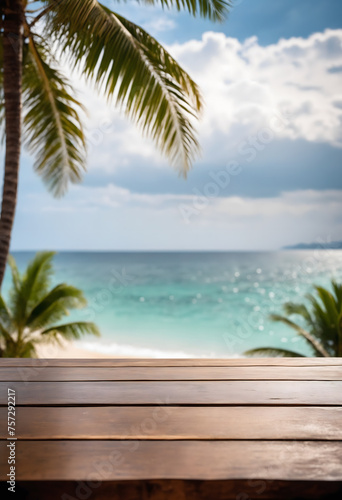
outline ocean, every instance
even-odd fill
[[[264,346],[280,347],[310,354],[304,342],[284,325],[270,322],[269,313],[281,313],[283,303],[289,301],[302,302],[314,283],[328,287],[331,278],[342,281],[342,250],[311,250],[306,251],[256,252],[61,252],[56,255],[54,283],[65,282],[81,288],[88,299],[88,307],[72,313],[68,320],[79,319],[93,321],[99,326],[102,335],[99,339],[89,336],[78,342],[80,347],[112,355],[159,357],[239,357],[247,349]],[[35,253],[31,252],[13,252],[21,271]],[[3,291],[6,296],[11,280],[7,271]]]

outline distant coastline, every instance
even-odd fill
[[[342,241],[336,241],[327,243],[323,242],[301,243],[295,245],[285,246],[282,248],[285,250],[309,250],[318,249],[323,250],[334,249],[339,250],[337,249],[342,249]]]

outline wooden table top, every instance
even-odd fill
[[[100,480],[104,481],[169,479],[174,480],[235,480],[258,479],[293,481],[342,481],[342,358],[235,359],[229,360],[197,359],[175,360],[128,359],[54,360],[0,359],[0,479],[5,482],[8,466],[8,434],[7,419],[8,387],[16,392],[16,479],[20,481],[57,481]]]

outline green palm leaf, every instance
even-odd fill
[[[85,140],[79,114],[81,107],[80,103],[71,95],[71,88],[66,78],[47,62],[51,60],[55,64],[46,44],[39,41],[31,34],[26,55],[23,76],[24,108],[24,127],[27,147],[36,157],[34,168],[42,178],[54,195],[59,196],[64,194],[69,182],[75,183],[80,181],[85,167]]]
[[[337,308],[340,313],[342,313],[342,285],[337,284],[335,281],[332,281],[332,285],[336,300]]]
[[[313,313],[314,321],[314,326],[315,327],[311,328],[312,332],[328,350],[332,350],[333,351],[332,355],[335,355],[334,351],[337,344],[336,344],[338,332],[337,333],[338,317],[334,319],[327,310],[325,305],[317,298],[310,294],[306,297],[310,300]],[[333,349],[330,347],[333,345]]]
[[[12,320],[10,312],[1,294],[0,297],[0,327],[1,325],[5,328],[6,328],[11,324],[11,320]]]
[[[339,311],[337,309],[337,305],[335,301],[334,296],[327,290],[322,287],[316,286],[315,289],[325,308],[327,321],[332,325],[337,325],[339,315]]]
[[[282,307],[288,316],[294,315],[298,315],[302,317],[309,328],[305,329],[287,317],[275,314],[269,316],[273,321],[280,322],[295,330],[297,334],[304,338],[316,356],[342,356],[342,286],[332,280],[332,286],[333,294],[330,290],[317,286],[314,287],[317,296],[308,293],[307,298],[311,304],[311,310],[304,304],[287,303]],[[270,347],[250,350],[246,354],[258,354],[277,355],[277,352],[289,352],[285,350]]]
[[[0,339],[2,339],[6,342],[4,343],[12,342],[12,337],[8,330],[4,327],[2,323],[0,323]],[[1,345],[1,341],[0,343]]]
[[[69,55],[70,62],[78,69],[110,98],[114,98],[117,104],[139,125],[143,132],[152,138],[158,147],[185,175],[198,153],[199,148],[191,118],[201,109],[201,99],[197,86],[189,76],[160,44],[140,27],[111,11],[94,0],[67,0],[57,3],[50,1],[51,9],[48,19],[48,32],[58,40],[60,51]],[[76,13],[70,17],[70,12]]]
[[[29,341],[22,344],[21,344],[20,348],[16,352],[16,356],[14,357],[27,358],[37,358],[37,354],[35,346],[35,342]]]
[[[286,314],[290,316],[291,315],[298,315],[302,317],[307,323],[312,324],[314,320],[313,319],[310,314],[307,307],[303,304],[298,304],[291,302],[287,302],[289,303],[284,304],[283,309]]]
[[[247,350],[244,354],[248,356],[255,356],[276,357],[305,357],[305,356],[294,351],[284,349],[276,348],[262,347],[264,348],[258,348]]]
[[[26,326],[28,326],[32,329],[38,329],[61,319],[66,314],[68,314],[69,309],[86,307],[87,302],[82,292],[78,289],[72,286],[64,284],[60,284],[55,287],[34,307],[26,321]]]
[[[41,332],[41,335],[59,335],[67,340],[75,340],[80,339],[82,335],[91,334],[96,336],[100,336],[100,332],[95,324],[91,322],[72,322],[67,324],[57,325],[46,329]]]
[[[81,290],[69,285],[62,283],[50,289],[53,268],[52,263],[54,252],[42,252],[36,254],[34,258],[30,261],[25,272],[21,275],[12,256],[10,260],[13,277],[13,284],[10,294],[10,308],[0,294],[0,357],[37,357],[36,348],[39,344],[54,341],[58,342],[64,339],[71,340],[78,339],[85,334],[100,335],[96,324],[89,322],[76,321],[63,324],[59,324],[71,309],[85,307],[87,302]]]
[[[18,269],[14,258],[12,257],[14,256],[9,255],[8,260],[8,265],[10,266],[12,278],[13,287],[15,290],[19,290],[21,286],[21,282],[19,270]]]
[[[160,5],[163,7],[168,9],[175,8],[179,11],[186,10],[195,17],[198,15],[205,18],[215,21],[223,21],[229,9],[232,5],[233,2],[221,0],[177,0],[140,0],[141,3],[145,3],[149,5]]]
[[[328,324],[329,321],[327,312],[322,306],[322,305],[313,294],[309,294],[305,297],[311,302],[311,306],[312,306],[315,319],[316,322],[318,322],[322,325]]]
[[[285,324],[293,329],[308,342],[310,346],[315,352],[317,356],[322,356],[329,357],[330,355],[319,341],[315,339],[315,337],[298,325],[289,319],[285,317],[280,315],[273,314],[269,316],[273,321],[277,322],[281,322]]]
[[[11,263],[13,278],[15,284],[11,294],[11,309],[12,315],[20,326],[24,326],[27,316],[34,305],[38,301],[44,296],[45,291],[49,285],[53,271],[52,262],[55,252],[39,252],[28,266],[24,274],[21,278],[13,259],[11,259]]]
[[[1,357],[16,357],[20,357],[20,355],[18,356],[18,344],[10,335],[9,338],[5,338],[4,347],[0,349]]]
[[[174,8],[178,11],[185,10],[195,17],[198,16],[214,21],[223,21],[234,3],[230,0],[136,0],[140,3],[150,5],[160,5],[164,8],[170,10]],[[41,0],[46,5],[36,17],[31,24],[33,25],[52,10],[58,8],[58,4],[61,0]],[[93,0],[92,4],[96,4],[96,0]]]

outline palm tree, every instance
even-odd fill
[[[305,340],[311,351],[313,356],[322,357],[328,357],[333,356],[342,357],[342,286],[333,281],[332,284],[332,292],[322,287],[316,286],[314,287],[317,297],[312,294],[306,295],[311,304],[311,310],[304,304],[286,303],[283,308],[286,316],[275,315],[271,315],[271,320],[283,323],[295,330],[297,334]],[[245,355],[257,355],[293,357],[302,357],[303,355],[294,351],[269,347],[246,350]],[[287,317],[287,316],[296,315],[300,317],[303,323],[306,323],[306,328],[299,325]]]
[[[23,103],[23,128],[26,145],[36,158],[34,168],[55,196],[63,195],[69,183],[79,182],[85,169],[86,145],[79,113],[83,106],[75,99],[69,81],[58,68],[57,59],[62,55],[92,83],[126,112],[127,116],[152,138],[157,146],[185,176],[199,150],[192,118],[197,116],[202,106],[200,93],[196,84],[159,43],[143,29],[104,6],[96,0],[0,0],[0,122],[5,122],[6,153],[0,224],[0,287],[4,276],[16,206],[21,140],[21,108]],[[147,4],[160,4],[164,9],[175,8],[216,21],[223,19],[230,4],[230,0],[141,0]]]
[[[63,339],[78,339],[84,334],[93,334],[98,336],[99,332],[95,324],[90,322],[79,322],[60,323],[63,317],[69,314],[70,309],[85,307],[87,302],[81,291],[75,287],[62,283],[51,288],[51,280],[53,273],[53,252],[42,252],[37,254],[29,264],[25,272],[21,276],[13,258],[9,256],[9,263],[11,268],[13,284],[9,294],[8,305],[0,294],[0,357],[37,357],[36,347],[42,343],[59,342]]]

